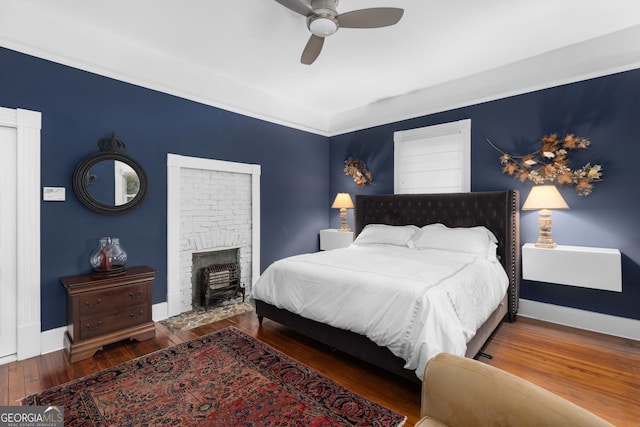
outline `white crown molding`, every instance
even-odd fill
[[[57,28],[72,25],[75,31],[52,31],[43,39],[42,33],[23,26],[20,20],[5,19],[0,26],[0,45],[15,50],[72,67],[258,119],[325,136],[332,136],[506,97],[633,69],[640,68],[640,42],[640,24],[620,31],[477,74],[345,111],[321,111],[300,103],[295,103],[268,92],[268,88],[251,86],[214,74],[209,70],[192,63],[186,62],[158,50],[150,49],[111,33],[75,22],[57,22]],[[49,25],[50,16],[26,2],[16,2],[10,11],[16,15],[29,14],[38,22]],[[92,43],[86,43],[77,34],[83,30],[90,34]],[[104,46],[118,46],[111,50]]]
[[[640,24],[611,34],[490,70],[404,95],[383,100],[376,103],[336,114],[330,117],[329,135],[335,135],[414,118],[499,99],[640,68],[640,44],[629,40],[640,40]]]

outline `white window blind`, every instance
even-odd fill
[[[471,119],[464,120],[394,133],[394,193],[401,194],[462,192],[469,192],[471,187],[470,182]]]

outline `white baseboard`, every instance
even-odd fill
[[[64,335],[68,327],[65,326],[54,329],[41,332],[40,342],[41,340],[41,354],[45,354],[62,349],[63,345]]]
[[[12,355],[1,357],[0,358],[0,365],[1,365],[13,362],[17,360],[17,358],[16,354],[12,354]]]
[[[523,299],[520,299],[518,315],[582,329],[635,340],[640,340],[640,320],[630,319],[583,310]]]
[[[17,359],[22,360],[36,356],[37,356],[41,353],[41,349],[38,345],[38,337],[41,332],[41,324],[39,320],[38,321],[18,326],[17,331]]]
[[[45,354],[56,351],[61,350],[63,347],[64,333],[68,330],[66,326],[46,331],[40,333],[41,354]],[[155,321],[163,320],[167,318],[167,303],[165,302],[152,305],[152,319]]]
[[[169,317],[168,314],[168,303],[166,302],[161,302],[163,303],[154,304],[152,307],[152,318],[155,322],[167,319]]]
[[[524,299],[520,299],[518,315],[573,327],[636,340],[640,340],[640,320],[630,319],[544,303]],[[63,339],[66,327],[41,332],[41,355],[63,349]],[[155,322],[168,318],[168,306],[167,301],[153,305],[152,317]]]

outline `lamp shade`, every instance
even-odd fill
[[[350,209],[354,208],[354,205],[349,193],[338,193],[332,204],[332,208],[345,208]]]
[[[522,207],[522,210],[558,209],[569,209],[569,207],[557,189],[554,185],[535,185],[531,190],[525,202]]]

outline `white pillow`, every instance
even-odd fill
[[[413,246],[418,249],[436,249],[475,254],[480,255],[488,259],[493,261],[497,260],[496,256],[497,242],[495,235],[484,226],[451,228],[443,226],[437,228],[431,225],[424,227],[417,233],[412,242]]]
[[[406,246],[411,239],[420,229],[416,226],[411,225],[401,226],[394,226],[382,224],[367,224],[352,244],[354,245],[373,244],[388,244],[402,246]]]
[[[440,223],[434,223],[423,226],[417,233],[416,231],[416,233],[408,243],[409,248],[417,248],[416,243],[415,243],[420,237],[422,230],[436,228],[447,228],[444,224]]]

